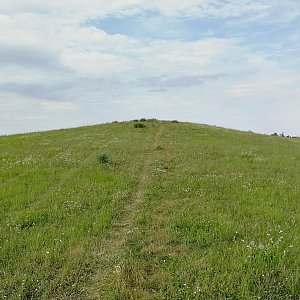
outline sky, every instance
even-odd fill
[[[63,128],[133,119],[142,117],[186,121],[264,133],[283,132],[300,137],[300,0],[188,0],[182,1],[160,0],[0,0],[0,135]]]

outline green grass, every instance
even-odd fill
[[[137,175],[142,165],[142,159],[155,128],[153,122],[152,129],[149,125],[146,133],[133,129],[132,124],[113,124],[75,129],[6,137],[0,137],[0,160],[1,164],[0,177],[1,201],[0,224],[0,299],[46,299],[62,297],[66,299],[84,298],[83,283],[88,280],[93,271],[94,265],[93,248],[97,247],[102,235],[111,225],[112,220],[122,213],[122,207],[130,201],[132,191],[137,182]],[[103,152],[107,153],[114,164],[102,164],[99,160],[99,155]]]
[[[300,217],[300,140],[265,136],[194,124],[143,120],[146,126],[143,130],[134,128],[134,122],[118,123],[41,133],[26,134],[0,138],[0,299],[94,299],[88,288],[99,274],[99,262],[95,254],[118,219],[126,222],[126,209],[133,200],[144,172],[143,166],[146,155],[151,159],[151,166],[146,172],[150,174],[144,199],[139,205],[125,240],[125,245],[120,256],[121,263],[115,279],[104,282],[110,292],[105,295],[105,299],[300,299],[300,243],[299,239]],[[153,140],[159,127],[163,128],[159,144],[154,148]]]

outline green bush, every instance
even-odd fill
[[[98,158],[99,163],[104,164],[109,164],[110,162],[110,160],[107,154],[103,153],[99,155]]]
[[[147,126],[141,123],[137,123],[133,125],[135,126],[133,127],[138,128],[144,128]]]

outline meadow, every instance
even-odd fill
[[[255,134],[196,124],[147,120],[140,122],[125,122],[38,133],[0,137],[0,299],[211,299],[300,299],[300,199],[300,140]]]

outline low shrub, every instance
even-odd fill
[[[110,162],[110,160],[107,154],[103,153],[99,155],[98,158],[97,157],[99,163],[104,164],[109,164]]]
[[[138,128],[144,128],[147,126],[141,123],[137,123],[133,125],[135,126],[133,127]]]

